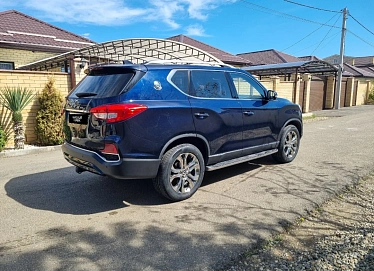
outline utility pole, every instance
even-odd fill
[[[348,11],[346,7],[343,10],[343,16],[342,31],[341,36],[340,53],[340,57],[338,74],[338,78],[336,91],[335,100],[335,104],[334,108],[339,110],[340,106],[341,90],[342,77],[344,66],[343,61],[344,63],[344,53],[345,43],[346,25],[347,15]]]

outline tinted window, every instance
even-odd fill
[[[182,71],[176,71],[172,77],[171,80],[175,86],[179,88],[182,91],[186,93],[188,93],[189,86],[188,81],[188,71],[186,70]]]
[[[191,71],[191,95],[193,96],[205,98],[230,98],[232,97],[228,83],[224,72],[216,71]]]
[[[73,91],[70,95],[70,97],[76,97],[80,95],[77,93],[93,93],[97,95],[90,95],[96,98],[106,97],[110,97],[115,96],[120,94],[125,87],[134,76],[134,71],[130,70],[122,69],[104,69],[92,70],[80,83]]]
[[[240,99],[262,99],[264,96],[264,91],[262,87],[254,80],[250,77],[243,74],[235,73],[230,73],[230,75],[232,79]]]

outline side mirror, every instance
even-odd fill
[[[276,91],[272,90],[268,90],[267,93],[267,99],[270,100],[275,100],[277,99],[277,95],[278,95]]]

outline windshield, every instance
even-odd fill
[[[131,70],[111,68],[105,69],[95,69],[90,72],[79,84],[72,92],[69,97],[75,98],[87,96],[98,98],[111,97],[119,95],[134,76],[135,72]]]

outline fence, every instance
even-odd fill
[[[55,79],[55,86],[61,93],[64,98],[70,90],[70,77],[68,73],[53,73],[43,72],[27,71],[11,70],[13,71],[0,70],[0,89],[6,86],[13,87],[19,87],[23,88],[25,87],[33,91],[36,96],[34,100],[22,111],[23,119],[25,126],[25,139],[26,143],[36,143],[37,139],[35,133],[34,134],[36,123],[36,116],[39,106],[38,99],[38,95],[42,90],[47,82],[49,77],[53,76]],[[7,145],[8,147],[13,145],[13,136],[11,114],[4,106],[0,106],[0,123],[8,136],[8,140]]]
[[[279,96],[300,104],[304,112],[309,112],[310,110],[331,109],[334,103],[335,77],[329,77],[322,80],[323,84],[319,81],[306,74],[302,76],[298,76],[296,81],[281,81],[279,77],[273,77],[260,81],[267,89],[271,89],[277,91]],[[55,86],[61,93],[65,97],[71,89],[71,74],[58,72],[53,73],[47,72],[9,70],[0,70],[0,88],[7,86],[16,86],[25,87],[32,90],[36,95],[41,92],[51,75],[55,78]],[[351,80],[354,86],[345,91],[345,94],[342,100],[346,99],[353,102],[345,102],[342,106],[362,105],[366,102],[371,86],[371,81],[363,79],[348,78],[347,80]],[[34,132],[36,124],[36,116],[39,106],[37,96],[32,103],[28,105],[22,113],[24,119],[26,143],[31,144],[35,144],[37,140],[36,136]],[[13,145],[12,123],[10,112],[0,105],[0,123],[6,131],[9,137],[7,145],[8,147]],[[82,70],[78,70],[75,81],[81,80],[84,75]],[[317,80],[321,87],[316,87]],[[321,102],[315,99],[323,99]]]

